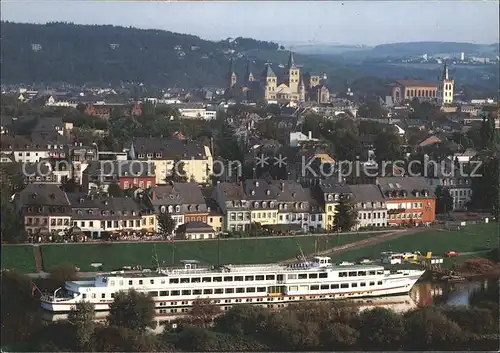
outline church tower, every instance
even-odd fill
[[[234,64],[234,60],[235,59],[231,58],[230,65],[230,67],[228,75],[228,80],[229,88],[234,88],[237,82],[237,76],[235,70]]]
[[[298,89],[300,76],[300,70],[296,65],[294,59],[293,52],[290,51],[288,62],[288,63],[285,70],[284,76],[285,82],[288,86],[289,87],[291,92],[294,93],[298,93]]]
[[[302,78],[300,78],[299,87],[298,85],[298,90],[299,102],[305,102],[306,98],[306,90],[304,82]]]
[[[255,78],[252,71],[252,61],[249,59],[248,59],[246,72],[246,76],[245,77],[246,83],[253,82],[255,81]]]
[[[273,71],[269,63],[266,63],[266,65],[263,73],[262,74],[262,80],[263,84],[264,92],[263,96],[264,100],[272,100],[276,99],[277,77]]]
[[[453,103],[454,85],[454,80],[449,78],[448,66],[446,60],[445,62],[442,76],[440,80],[438,92],[438,101],[442,104],[449,104]]]

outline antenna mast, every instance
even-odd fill
[[[299,256],[298,254],[299,260],[303,260],[301,261],[305,262],[307,261],[305,256],[303,252],[301,247],[300,246],[298,242],[297,245],[297,246],[299,250]]]

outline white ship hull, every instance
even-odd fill
[[[257,304],[266,306],[271,308],[284,306],[289,303],[310,300],[336,300],[372,297],[379,297],[402,294],[408,294],[413,286],[425,271],[417,271],[413,270],[410,275],[392,276],[384,280],[383,284],[371,286],[344,289],[340,288],[334,290],[330,289],[326,290],[318,290],[312,291],[308,289],[313,286],[307,286],[308,290],[300,290],[301,285],[297,290],[287,290],[283,293],[266,293],[259,295],[250,295],[247,293],[235,294],[231,295],[225,294],[180,296],[174,299],[165,299],[154,297],[155,306],[159,314],[181,314],[187,312],[197,299],[209,299],[215,304],[228,307],[239,304]],[[73,299],[68,299],[49,297],[42,297],[41,302],[42,308],[48,311],[62,313],[71,311],[77,302],[84,301],[80,296]],[[96,311],[108,311],[113,300],[109,299],[92,299],[86,298],[85,301],[93,303]],[[141,291],[139,287],[134,289]]]

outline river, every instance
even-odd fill
[[[384,307],[399,313],[402,313],[415,308],[430,305],[450,305],[455,306],[464,305],[468,305],[468,301],[472,292],[480,288],[487,281],[479,281],[460,283],[439,283],[428,281],[423,281],[416,284],[407,295],[402,295],[383,297],[378,297],[355,300],[356,304],[360,310],[369,309],[376,307]],[[155,318],[155,328],[152,330],[157,333],[161,333],[167,325],[181,316],[173,314],[161,314],[158,312]],[[45,312],[43,314],[45,321],[53,321],[64,320],[68,317],[66,313],[56,314]],[[104,322],[108,312],[96,312],[96,321]]]

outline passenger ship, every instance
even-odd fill
[[[145,270],[140,273],[130,273],[119,271],[99,275],[89,281],[70,281],[50,295],[44,295],[41,299],[41,307],[52,312],[68,312],[77,302],[86,301],[93,303],[96,310],[108,310],[116,292],[132,289],[151,295],[157,308],[166,313],[168,309],[178,309],[178,312],[186,312],[196,299],[209,298],[216,305],[231,305],[241,303],[268,304],[281,304],[304,300],[349,299],[363,297],[373,297],[408,293],[425,271],[419,270],[400,270],[394,271],[386,270],[383,266],[346,263],[336,265],[332,263],[331,258],[318,256],[309,261],[287,265],[273,264],[251,265],[227,265],[214,267],[200,268],[197,261],[183,261],[185,268],[175,269],[161,269],[159,266],[157,271]]]

